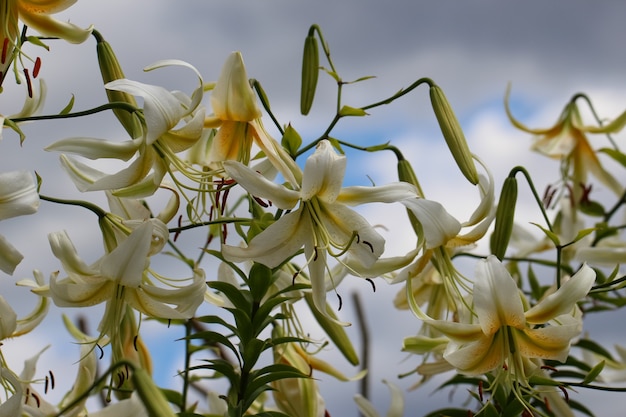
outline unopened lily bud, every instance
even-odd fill
[[[94,32],[97,39],[97,54],[100,70],[104,84],[120,79],[125,78],[123,71],[111,46],[99,33]],[[113,109],[113,112],[129,135],[133,138],[139,137],[142,133],[142,127],[138,118],[135,114],[122,109]],[[134,96],[126,92],[116,90],[106,89],[106,92],[109,102],[121,102],[128,103],[137,109],[138,106]]]
[[[517,182],[514,176],[505,179],[497,208],[496,213],[494,231],[491,238],[491,251],[498,259],[502,260],[508,245],[512,233],[514,222],[514,215],[517,198]]]
[[[303,115],[307,115],[311,108],[314,98],[318,79],[319,69],[319,55],[317,39],[312,35],[308,35],[305,40],[302,65],[301,99],[301,112]]]
[[[241,53],[239,52],[233,52],[226,60],[219,78],[213,90],[211,97],[211,103],[213,111],[216,117],[222,120],[245,122],[251,121],[261,117],[261,112],[257,104],[256,98],[249,81]]]
[[[400,181],[409,183],[415,186],[417,189],[420,197],[423,197],[423,192],[420,185],[416,175],[413,169],[411,164],[408,160],[404,159],[400,159],[397,164],[398,178]]]
[[[323,314],[314,306],[312,294],[308,293],[305,297],[307,303],[317,322],[348,361],[355,366],[359,364],[359,358],[353,345],[350,338],[345,331],[345,327],[338,324],[336,315],[328,305],[326,309],[326,315]],[[335,321],[331,320],[328,316],[335,319]]]
[[[148,372],[141,368],[134,368],[132,374],[132,382],[149,416],[154,417],[176,417],[176,415],[171,408],[162,391],[156,386]]]
[[[458,166],[465,177],[475,186],[479,181],[479,177],[472,156],[460,125],[442,89],[436,85],[431,85],[430,92],[431,103],[443,135],[452,154]]]

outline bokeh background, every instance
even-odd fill
[[[230,51],[241,50],[250,76],[260,81],[281,124],[291,123],[305,141],[319,137],[334,115],[336,87],[332,79],[322,73],[314,106],[308,118],[299,114],[300,71],[303,42],[311,23],[320,25],[340,76],[347,81],[370,75],[377,78],[344,87],[343,103],[357,108],[386,98],[419,78],[430,77],[444,89],[462,125],[472,151],[481,157],[493,172],[497,190],[512,167],[523,164],[531,172],[539,190],[558,178],[558,163],[530,152],[531,136],[510,126],[502,103],[508,83],[512,86],[511,103],[514,114],[531,128],[552,126],[572,94],[585,91],[602,117],[613,118],[626,109],[626,52],[624,48],[626,3],[615,0],[592,2],[582,0],[508,1],[489,0],[451,1],[289,0],[81,0],[59,16],[83,27],[93,23],[115,50],[128,78],[190,92],[197,80],[185,69],[166,69],[144,74],[142,67],[162,59],[182,59],[197,67],[206,81],[216,80]],[[441,136],[424,86],[388,106],[373,109],[368,117],[342,120],[332,136],[361,145],[389,142],[402,149],[413,164],[427,197],[441,202],[462,221],[479,201],[477,191],[459,174]],[[60,267],[48,248],[47,233],[67,229],[84,259],[92,262],[102,254],[100,234],[93,215],[77,208],[57,206],[43,202],[37,215],[3,221],[0,230],[26,257],[13,277],[2,276],[0,291],[20,314],[28,312],[36,299],[14,282],[32,276],[32,269],[41,269],[46,276]],[[390,397],[381,379],[394,381],[406,389],[417,381],[415,376],[397,379],[420,362],[400,352],[403,337],[415,334],[421,324],[408,312],[396,312],[390,303],[400,287],[389,287],[379,280],[374,294],[369,283],[353,277],[338,287],[344,301],[342,319],[355,322],[353,292],[360,295],[371,334],[370,398],[384,415]],[[0,148],[3,170],[36,169],[44,179],[42,193],[63,198],[78,196],[71,182],[61,175],[57,155],[42,151],[43,146],[71,135],[125,139],[111,114],[102,114],[69,121],[38,122],[22,127],[28,138],[21,147],[16,135],[6,129]],[[94,107],[106,101],[97,65],[93,38],[78,46],[50,40],[50,53],[33,47],[27,51],[43,59],[41,74],[48,86],[47,114],[59,112],[74,94],[76,111]],[[41,360],[42,373],[49,367],[57,374],[58,393],[71,385],[78,352],[58,320],[59,310],[54,307],[42,330],[26,337],[4,342],[2,352],[17,371],[23,359],[52,344]],[[178,329],[162,330],[145,321],[142,330],[153,351],[156,375],[163,385],[175,387],[182,359],[172,354],[170,341],[182,336]],[[347,184],[381,184],[396,180],[393,156],[379,153],[349,158]],[[407,415],[422,415],[451,401],[460,405],[468,397],[461,386],[455,393],[435,392],[439,379],[413,391],[406,391]],[[411,241],[398,224],[404,209],[389,206],[363,208],[362,213],[387,227],[387,254],[399,254]],[[318,375],[331,416],[357,415],[351,399],[359,384],[334,383],[331,377]],[[598,316],[585,328],[595,339],[624,344],[625,322],[612,316]],[[573,395],[601,416],[621,415],[613,407],[620,394],[609,395],[583,391]],[[20,90],[8,88],[0,97],[3,112],[10,113],[21,108]],[[540,221],[539,211],[530,202],[518,209],[519,222]],[[343,363],[330,347],[324,354],[349,375],[358,371]],[[88,321],[94,332],[102,310],[95,306]],[[358,346],[362,339],[356,325],[348,329]],[[80,197],[105,204],[102,196],[85,195]],[[192,236],[187,239],[191,249],[200,245]],[[521,186],[520,198],[528,200],[529,193]],[[598,137],[598,147],[607,145],[606,138]],[[177,268],[165,262],[161,268]],[[473,274],[470,262],[466,273]],[[207,270],[209,280],[215,271]]]

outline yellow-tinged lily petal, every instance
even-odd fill
[[[213,90],[211,97],[211,103],[213,111],[217,117],[224,120],[248,122],[261,117],[261,112],[257,104],[256,98],[249,82],[242,57],[240,52],[234,52],[229,55],[224,65],[220,76]]]
[[[479,262],[476,268],[476,280],[473,291],[474,303],[474,308],[483,331],[487,335],[492,335],[502,327],[507,326],[518,328],[524,328],[526,320],[524,316],[524,309],[517,286],[503,264],[492,255]]]
[[[88,39],[93,29],[93,24],[85,29],[70,23],[57,20],[44,13],[53,13],[57,10],[51,12],[43,8],[31,1],[25,0],[19,0],[17,4],[20,18],[26,25],[34,29],[45,36],[52,37],[57,37],[65,40],[71,43],[81,43]],[[63,8],[69,7],[69,5]]]
[[[534,324],[545,323],[563,314],[570,313],[575,306],[577,301],[583,298],[588,293],[595,281],[595,271],[591,268],[584,264],[578,272],[568,280],[555,292],[542,299],[539,303],[527,311],[525,315],[527,321]]]
[[[110,253],[106,255],[101,261],[101,272],[103,276],[110,280],[124,286],[136,288],[141,285],[143,273],[148,265],[148,257],[152,240],[153,224],[150,222],[146,222],[137,228],[122,242]]]
[[[396,385],[385,380],[383,381],[388,387],[391,394],[390,405],[386,417],[404,417],[404,396],[402,390]],[[355,394],[354,399],[361,413],[366,417],[379,417],[378,413],[371,403],[360,394]]]
[[[397,182],[393,183],[372,187],[364,186],[351,186],[342,188],[337,198],[336,202],[353,206],[368,203],[380,202],[383,203],[392,203],[399,202],[403,200],[418,197],[417,189],[413,185],[406,182]]]
[[[13,309],[4,298],[5,297],[0,296],[0,340],[4,340],[12,336],[17,327],[17,315]]]

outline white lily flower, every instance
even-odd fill
[[[403,200],[417,196],[414,187],[407,183],[399,183],[376,187],[362,187],[341,189],[346,166],[346,157],[336,153],[328,140],[321,140],[317,146],[315,153],[307,159],[299,188],[295,190],[273,183],[251,169],[236,161],[224,161],[224,170],[253,196],[268,199],[277,207],[286,210],[293,210],[299,202],[298,208],[286,214],[250,241],[246,248],[227,245],[222,245],[222,253],[227,260],[235,262],[254,261],[273,268],[288,260],[303,247],[308,267],[315,305],[321,313],[325,312],[325,276],[327,254],[337,257],[346,253],[364,269],[373,264],[384,251],[384,239],[362,216],[346,206],[350,204],[360,204],[364,202],[390,202]]]
[[[36,212],[39,206],[39,196],[37,190],[36,183],[32,175],[26,171],[13,171],[0,174],[0,220],[8,219],[18,216],[32,214]],[[23,257],[4,237],[0,235],[0,270],[8,274],[12,274]]]
[[[143,98],[144,102],[143,114],[146,126],[143,137],[123,142],[115,142],[101,139],[80,137],[63,139],[48,146],[46,150],[74,153],[89,159],[111,158],[127,161],[135,157],[129,166],[114,174],[107,174],[93,168],[73,158],[62,156],[62,164],[80,191],[113,190],[116,195],[140,197],[153,194],[172,165],[181,172],[196,179],[197,172],[190,169],[176,154],[189,148],[201,137],[204,121],[204,107],[200,105],[203,81],[199,72],[189,64],[181,61],[168,60],[158,62],[145,69],[150,70],[167,66],[181,66],[191,69],[198,76],[199,84],[190,97],[178,91],[171,92],[159,86],[155,86],[125,79],[116,80],[107,84],[105,88],[126,92]]]
[[[203,300],[205,289],[204,274],[202,270],[196,269],[189,285],[170,288],[155,285],[150,278],[149,259],[164,243],[163,236],[167,236],[167,227],[160,220],[153,219],[143,223],[134,229],[126,239],[110,252],[91,265],[87,265],[79,256],[68,235],[64,232],[51,233],[49,239],[53,253],[61,262],[68,277],[57,280],[57,274],[52,275],[48,286],[33,289],[34,292],[51,297],[57,306],[64,307],[85,307],[106,302],[106,309],[99,327],[100,335],[99,340],[107,334],[113,344],[114,352],[121,352],[123,348],[120,336],[120,325],[126,305],[151,317],[167,319],[190,319]],[[160,247],[154,244],[154,240],[161,242]]]
[[[473,375],[494,371],[508,373],[510,377],[525,385],[527,381],[528,359],[550,359],[563,361],[567,358],[571,341],[579,335],[582,330],[581,317],[575,304],[586,295],[595,281],[595,272],[585,265],[556,291],[529,309],[514,280],[504,266],[495,256],[491,255],[477,264],[475,282],[473,290],[473,313],[462,315],[460,322],[431,319],[415,306],[414,310],[420,318],[450,340],[443,355],[446,360],[462,373]]]

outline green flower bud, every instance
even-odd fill
[[[106,40],[96,33],[97,41],[97,54],[100,70],[104,84],[116,80],[125,78],[124,74],[111,46]],[[122,109],[113,109],[113,112],[129,135],[133,138],[139,137],[142,133],[142,127],[138,118],[135,114]],[[105,89],[109,102],[122,102],[130,104],[134,107],[138,107],[137,103],[133,95],[120,91]]]
[[[464,176],[474,185],[478,184],[479,178],[472,156],[460,125],[448,101],[440,87],[436,85],[432,85],[430,89],[430,96],[432,105],[441,130],[454,159]]]
[[[504,182],[496,212],[494,231],[491,237],[491,251],[498,259],[502,260],[511,237],[514,221],[514,216],[517,197],[517,182],[515,177],[507,177]]]
[[[308,35],[305,40],[302,65],[301,104],[300,102],[302,115],[307,115],[311,108],[314,98],[318,79],[319,69],[319,56],[317,39],[313,35]]]

